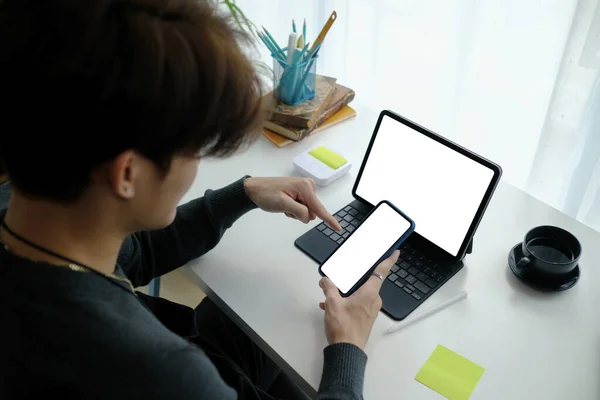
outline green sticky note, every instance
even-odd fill
[[[336,170],[347,163],[347,160],[343,157],[324,146],[321,146],[310,151],[309,154],[318,160],[322,162],[331,168]]]
[[[415,379],[425,385],[451,400],[467,400],[486,369],[439,344],[416,376]]]

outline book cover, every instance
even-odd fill
[[[316,93],[314,98],[306,101],[296,106],[293,106],[277,101],[272,92],[268,95],[271,108],[273,111],[270,118],[272,121],[279,122],[303,128],[309,128],[313,126],[316,120],[330,102],[331,98],[336,86],[336,78],[317,75],[316,80]]]
[[[311,135],[319,132],[325,129],[347,120],[352,118],[357,115],[356,111],[351,107],[346,105],[335,114],[329,118],[320,126],[312,131]],[[290,139],[276,133],[268,129],[263,128],[263,136],[273,143],[273,144],[279,148],[281,148],[296,142]]]
[[[340,84],[337,84],[330,103],[324,111],[315,121],[314,125],[310,128],[299,128],[292,125],[270,121],[265,121],[264,127],[283,136],[296,141],[300,140],[309,135],[315,130],[319,128],[322,124],[354,99],[356,93],[351,89]]]

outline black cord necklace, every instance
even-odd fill
[[[114,274],[108,275],[98,271],[72,259],[45,248],[23,237],[15,232],[3,221],[1,227],[7,232],[16,239],[30,247],[59,259],[61,259],[69,263],[69,268],[75,271],[83,272],[84,271],[93,273],[105,279],[114,285],[115,285],[129,293],[136,295],[132,283],[127,279]],[[130,287],[128,288],[117,282],[127,283]]]

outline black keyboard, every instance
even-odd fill
[[[392,282],[400,289],[411,295],[417,300],[420,300],[443,283],[447,278],[455,272],[449,264],[442,265],[424,255],[419,249],[414,247],[405,242],[400,248],[401,252],[399,259],[392,267],[387,279]]]
[[[447,264],[441,264],[425,255],[417,248],[405,242],[400,248],[401,252],[399,259],[391,269],[387,279],[397,287],[419,301],[426,297],[431,291],[435,291],[446,279],[457,270],[454,266]],[[340,246],[361,223],[365,215],[351,206],[347,206],[334,215],[342,227],[342,232],[336,232],[327,223],[322,223],[315,228]]]
[[[348,206],[334,215],[342,227],[342,232],[337,232],[331,228],[328,224],[322,223],[315,228],[340,246],[347,238],[360,224],[364,218],[366,216],[351,206]]]

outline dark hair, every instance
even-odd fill
[[[238,148],[253,130],[260,125],[262,117],[260,80],[241,47],[241,43],[249,43],[248,37],[238,30],[206,0],[0,0],[0,124],[0,156],[15,188],[32,196],[64,201],[76,199],[88,185],[91,171],[127,149],[134,149],[154,162],[166,172],[174,154],[227,155]]]

